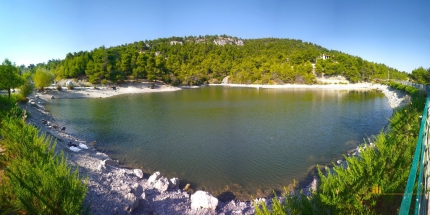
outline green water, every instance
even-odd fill
[[[125,166],[141,168],[148,173],[159,171],[166,176],[180,178],[182,187],[185,183],[190,183],[194,189],[208,190],[215,196],[228,190],[238,197],[266,195],[275,189],[280,190],[294,180],[303,180],[315,164],[326,164],[342,158],[342,154],[355,147],[367,136],[377,134],[387,123],[392,111],[382,93],[375,91],[359,91],[312,89],[267,89],[235,88],[212,86],[198,89],[190,89],[172,92],[126,95],[103,99],[71,99],[53,100],[47,107],[60,124],[66,126],[69,132],[88,141],[97,140],[98,149],[121,161]]]

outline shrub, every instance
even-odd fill
[[[57,84],[59,85],[56,85],[56,89],[59,91],[63,90],[62,89],[61,85]]]
[[[38,130],[34,127],[26,124],[24,120],[25,116],[20,115],[18,109],[14,109],[14,114],[5,118],[2,122],[0,133],[3,139],[0,143],[5,150],[4,156],[1,157],[0,164],[6,167],[0,185],[0,211],[5,211],[11,213],[34,214],[82,214],[84,211],[83,201],[85,197],[87,189],[85,184],[79,176],[77,169],[73,170],[68,166],[67,161],[62,153],[59,157],[54,153],[55,143],[52,144],[51,138],[44,135],[38,135]]]

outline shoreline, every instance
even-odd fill
[[[81,176],[88,175],[88,191],[85,203],[90,205],[90,214],[96,214],[117,213],[122,214],[128,203],[127,194],[133,193],[139,205],[133,213],[142,214],[159,213],[190,214],[203,212],[208,214],[229,213],[239,212],[243,214],[253,214],[254,210],[252,202],[257,200],[244,201],[232,200],[219,203],[216,210],[194,210],[190,209],[191,202],[189,193],[177,187],[163,191],[157,190],[154,184],[149,182],[149,174],[143,174],[141,170],[124,168],[120,168],[117,162],[111,160],[108,155],[99,152],[84,140],[72,136],[60,130],[61,126],[55,124],[55,119],[45,109],[46,103],[53,99],[104,98],[125,94],[167,92],[200,87],[173,87],[157,83],[155,89],[150,89],[148,84],[128,84],[117,87],[116,91],[108,87],[93,89],[88,88],[58,91],[54,90],[44,94],[39,94],[26,104],[20,105],[30,113],[27,123],[37,126],[40,131],[52,135],[58,140],[56,150],[64,152],[70,164],[78,167]],[[245,87],[279,89],[321,89],[344,90],[372,90],[376,89],[382,91],[387,98],[390,105],[393,109],[406,104],[405,94],[383,85],[362,84],[358,85],[293,85],[242,85],[225,84],[216,86]],[[67,145],[70,141],[75,144],[84,143],[90,147],[77,153],[70,151]],[[316,189],[316,180],[315,177],[305,190],[311,188]],[[271,198],[262,198],[257,201],[263,201],[270,206]],[[49,121],[51,125],[42,124],[41,119]]]

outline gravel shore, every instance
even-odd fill
[[[97,151],[92,147],[93,144],[69,135],[67,131],[61,130],[62,126],[57,124],[55,120],[45,109],[45,104],[52,99],[71,98],[103,98],[122,94],[160,92],[182,90],[180,88],[157,84],[152,90],[146,82],[140,84],[130,84],[118,86],[115,90],[111,88],[86,88],[58,91],[52,90],[42,94],[38,94],[28,103],[21,105],[30,115],[28,123],[34,125],[42,132],[48,133],[57,139],[57,151],[64,151],[70,164],[79,168],[80,176],[88,176],[88,191],[85,202],[90,208],[90,214],[210,214],[253,214],[255,210],[251,201],[242,202],[235,199],[217,203],[216,210],[208,209],[191,209],[191,194],[171,183],[165,191],[159,183],[160,179],[155,183],[147,174],[142,174],[141,170],[121,168],[105,154]],[[406,94],[383,85],[362,84],[358,85],[348,84],[350,85],[282,85],[268,86],[230,85],[234,87],[290,88],[350,89],[380,90],[387,96],[389,105],[394,109],[407,104],[409,98]],[[84,144],[90,148],[72,152],[69,147],[70,144]],[[263,201],[270,206],[272,200],[263,198],[253,201]],[[316,189],[316,179],[307,187]]]

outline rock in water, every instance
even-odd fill
[[[169,180],[166,178],[165,177],[161,177],[155,184],[154,187],[161,192],[164,192],[168,190],[169,186]]]
[[[141,179],[143,178],[143,173],[141,169],[134,169],[133,171],[136,176]]]
[[[126,203],[126,205],[125,210],[131,213],[132,212],[138,207],[139,203],[138,199],[134,196],[135,195],[131,193],[127,193],[125,197]]]
[[[171,178],[170,180],[169,178],[170,186],[169,184],[169,189],[178,189],[179,187],[179,179],[177,178]]]
[[[152,175],[150,176],[147,182],[149,183],[147,184],[154,184],[161,176],[160,172],[158,171],[156,172]]]
[[[196,191],[192,196],[191,194],[191,209],[195,210],[202,209],[210,209],[215,210],[218,204],[218,199],[214,197],[209,193],[204,191],[198,190],[200,191]]]

